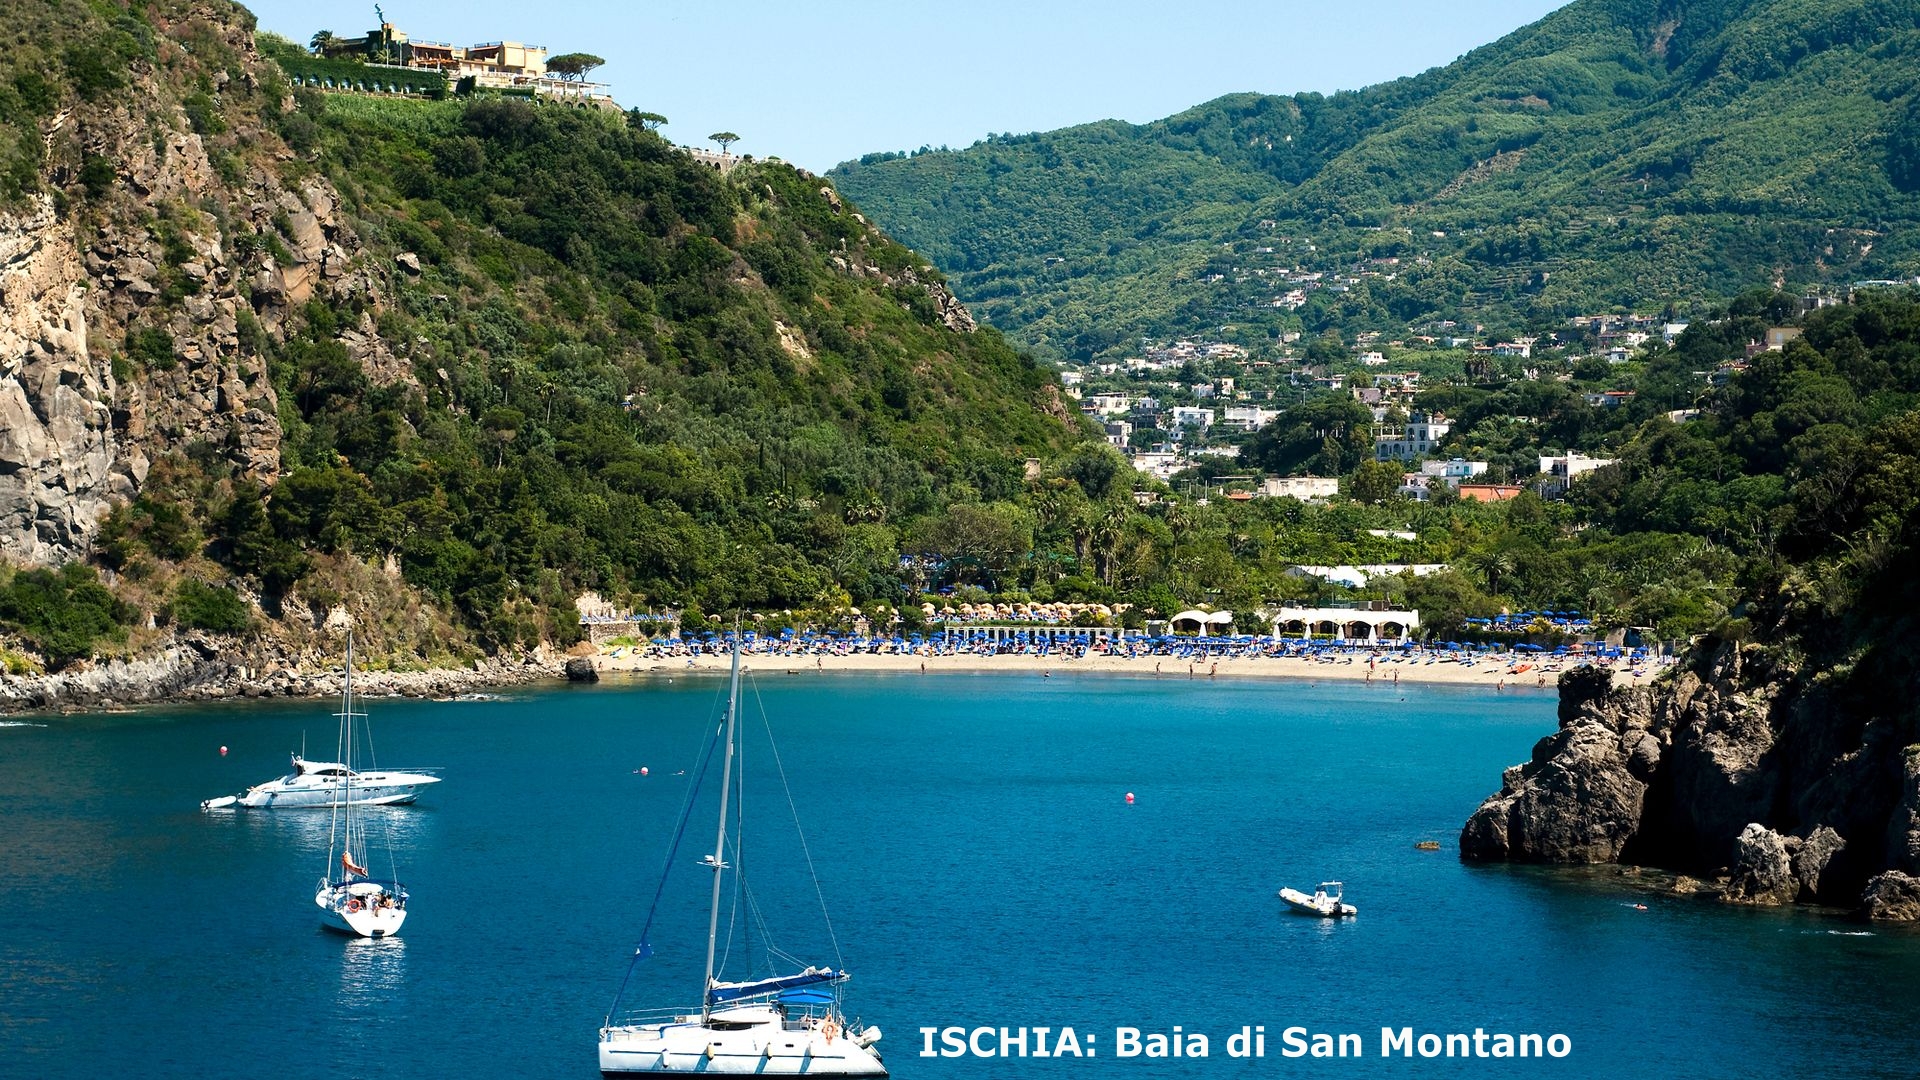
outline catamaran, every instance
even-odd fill
[[[379,879],[367,868],[373,861],[362,810],[366,803],[355,798],[353,789],[358,775],[351,766],[355,753],[354,720],[365,720],[365,714],[355,712],[352,688],[352,635],[348,635],[341,696],[339,746],[341,761],[341,797],[334,803],[327,860],[314,900],[319,909],[323,927],[371,939],[396,935],[407,918],[408,891],[396,880],[391,849],[385,850],[389,876]]]
[[[840,998],[849,975],[841,965],[812,965],[737,982],[716,979],[716,951],[724,876],[740,877],[727,861],[730,845],[738,863],[738,827],[729,845],[728,800],[734,786],[741,676],[739,634],[736,629],[724,732],[725,753],[720,785],[720,805],[714,850],[698,862],[713,873],[704,989],[698,1009],[622,1013],[623,985],[599,1032],[599,1068],[604,1075],[672,1075],[697,1073],[799,1075],[829,1077],[886,1077],[888,1073],[873,1045],[881,1039],[880,1029],[845,1019]],[[627,974],[653,951],[647,939],[654,918],[651,911]],[[667,860],[669,872],[688,820],[684,812]],[[705,760],[710,763],[715,747],[709,744]]]

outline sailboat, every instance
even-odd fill
[[[362,802],[354,798],[355,720],[365,721],[365,714],[355,712],[352,685],[352,637],[348,634],[339,717],[339,758],[342,763],[342,797],[333,804],[327,861],[315,897],[324,928],[371,939],[396,935],[407,917],[408,892],[392,875],[392,855],[387,851],[389,878],[375,878],[368,867],[372,862]]]
[[[713,851],[698,862],[713,873],[704,987],[698,1009],[621,1012],[624,983],[599,1032],[599,1067],[604,1076],[693,1074],[697,1073],[799,1075],[830,1077],[886,1077],[888,1073],[873,1045],[881,1039],[880,1028],[845,1019],[841,994],[849,976],[842,966],[814,965],[743,981],[722,981],[716,977],[716,952],[724,877],[736,869],[729,865],[729,797],[738,779],[735,774],[741,677],[739,632],[736,628],[733,646],[716,837]],[[653,952],[646,938],[654,917],[651,911],[628,973]],[[691,797],[668,855],[669,872],[694,803]],[[737,863],[739,847],[736,822],[732,846]],[[710,763],[715,746],[709,745],[705,761]]]

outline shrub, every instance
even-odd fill
[[[156,327],[148,327],[129,333],[127,351],[129,358],[145,368],[163,371],[170,370],[177,366],[178,358],[171,335],[163,329]]]
[[[224,633],[240,633],[251,625],[250,609],[234,590],[189,579],[177,586],[170,608],[171,616],[181,627]]]
[[[99,582],[96,572],[83,564],[72,562],[59,570],[37,569],[18,572],[0,592],[0,625],[13,630],[45,656],[50,670],[59,670],[74,661],[92,656],[97,642],[125,640],[125,625],[134,613]]]

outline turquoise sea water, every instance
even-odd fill
[[[770,718],[848,969],[851,1011],[888,1032],[881,1046],[895,1077],[1385,1075],[1910,1077],[1920,1073],[1920,936],[1796,912],[1756,912],[1630,893],[1612,875],[1462,866],[1453,853],[1460,822],[1553,723],[1550,696],[1436,688],[1078,677],[788,675],[774,671],[749,684],[746,719]],[[519,693],[495,702],[369,702],[381,763],[446,769],[419,806],[385,811],[414,901],[401,939],[358,943],[319,931],[311,897],[327,848],[325,812],[199,813],[197,802],[279,774],[290,750],[333,746],[327,704],[228,706],[8,722],[0,743],[0,1077],[593,1077],[596,1029],[628,967],[695,757],[719,709],[720,680],[683,677]],[[748,820],[768,820],[745,850],[756,899],[783,946],[813,962],[834,962],[796,846],[770,754],[749,743]],[[696,817],[631,995],[642,1006],[693,1003],[704,953],[707,875],[692,864],[713,839],[710,808]],[[1381,1059],[1380,1029],[1566,1034],[1573,1051],[1561,1060]],[[1098,1056],[1039,1060],[920,1058],[921,1027],[1072,1027]],[[1274,891],[1341,877],[1360,917],[1338,924],[1285,915]],[[1207,1059],[1115,1058],[1115,1029],[1173,1030],[1209,1035]],[[1319,1063],[1281,1058],[1282,1028],[1359,1033],[1366,1057]],[[1246,1024],[1266,1027],[1265,1058],[1230,1059],[1225,1039]]]

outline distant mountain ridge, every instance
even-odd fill
[[[1913,275],[1920,259],[1905,227],[1920,217],[1920,4],[1884,0],[1581,0],[1439,69],[1350,93],[1227,96],[1144,126],[1108,121],[1039,134],[995,137],[962,151],[870,156],[835,168],[834,182],[885,227],[940,266],[979,315],[1039,347],[1086,357],[1134,337],[1204,332],[1226,325],[1257,341],[1289,325],[1394,324],[1428,315],[1520,324],[1598,307],[1648,306],[1705,295],[1730,295],[1755,282],[1804,283]],[[1249,278],[1267,253],[1274,270],[1295,262],[1331,269],[1373,258],[1401,258],[1397,276],[1290,313]],[[1275,240],[1313,243],[1312,259],[1300,259]]]

